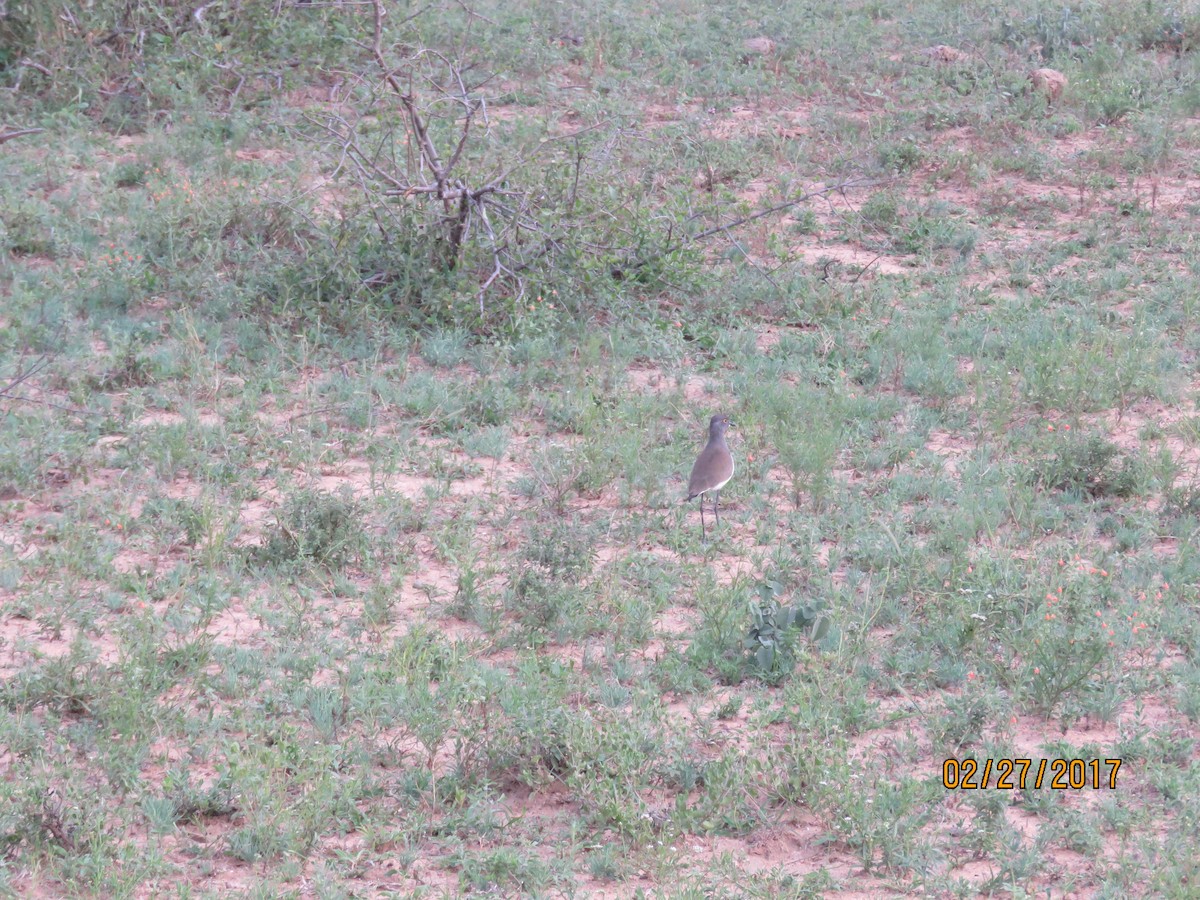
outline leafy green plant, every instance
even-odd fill
[[[275,525],[269,529],[261,546],[254,548],[251,558],[269,564],[312,562],[331,568],[337,568],[365,552],[367,544],[360,505],[348,494],[336,495],[321,491],[303,490],[289,497],[276,514]]]
[[[755,588],[756,598],[751,600],[750,611],[752,622],[744,641],[748,666],[751,672],[769,683],[777,683],[790,674],[796,662],[795,643],[798,637],[803,636],[826,648],[836,647],[840,641],[840,633],[819,605],[800,605],[784,606],[778,598],[783,592],[783,586],[773,581],[762,581]]]
[[[1053,450],[1034,460],[1030,472],[1036,483],[1051,489],[1075,492],[1090,497],[1114,496],[1127,497],[1140,493],[1146,477],[1144,465],[1136,456],[1125,451],[1098,434],[1072,434],[1055,442]]]

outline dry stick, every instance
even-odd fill
[[[63,848],[70,852],[77,850],[77,843],[75,835],[75,828],[64,820],[63,811],[65,806],[55,790],[52,788],[47,790],[44,796],[40,821],[41,828],[49,835]]]
[[[481,317],[485,315],[483,297],[490,286],[500,277],[505,274],[516,279],[519,292],[515,302],[519,302],[524,295],[524,280],[519,276],[518,272],[504,265],[501,259],[502,245],[499,243],[487,213],[486,204],[480,200],[478,204],[480,216],[484,229],[488,235],[491,242],[493,262],[493,271],[481,286],[478,295]]]
[[[475,112],[478,108],[477,105],[466,103],[466,109],[467,109],[462,128],[462,132],[457,145],[454,150],[446,166],[448,172],[453,169],[458,162],[464,149],[469,136],[472,120]]]
[[[724,224],[715,226],[700,232],[690,237],[690,241],[699,241],[728,229],[742,225],[787,209],[814,198],[825,196],[831,193],[844,190],[849,187],[872,186],[883,182],[875,181],[861,181],[850,179],[816,190],[810,191],[791,199]]]
[[[468,5],[461,0],[455,0],[458,4],[468,16],[470,18],[477,18],[495,27],[499,27],[496,21],[481,14],[467,6]]]
[[[518,158],[511,166],[496,173],[481,187],[470,192],[472,199],[479,199],[487,195],[494,194],[502,196],[523,196],[525,192],[503,190],[502,186],[516,169],[538,155],[545,148],[554,143],[569,140],[577,140],[580,136],[603,127],[608,122],[599,122],[582,128],[568,134],[552,136],[542,140],[529,153]],[[448,196],[455,198],[459,195],[451,191]]]
[[[683,242],[695,243],[719,233],[724,233],[755,269],[777,288],[781,289],[775,280],[751,260],[743,247],[730,235],[728,230],[787,209],[814,198],[826,198],[833,193],[843,193],[849,187],[870,186],[886,182],[875,180],[862,180],[848,179],[819,189],[813,190],[773,206],[682,238]],[[632,268],[638,268],[645,260],[635,260]],[[668,233],[667,245],[669,248],[670,236]],[[697,218],[691,215],[686,221]]]
[[[332,127],[323,125],[328,132],[343,142],[342,149],[343,156],[349,158],[362,175],[373,173],[376,178],[393,185],[394,189],[385,191],[385,195],[405,195],[437,191],[435,186],[416,186],[401,181],[367,155],[353,138],[353,127],[338,118],[347,129],[344,135]]]
[[[412,86],[406,90],[383,54],[383,18],[386,13],[381,0],[374,0],[374,28],[371,52],[384,74],[384,79],[399,100],[405,111],[423,162],[431,168],[434,185],[402,186],[393,178],[386,178],[406,197],[414,193],[436,194],[442,202],[446,220],[450,225],[449,240],[450,258],[448,262],[452,266],[457,262],[473,205],[482,208],[485,196],[498,191],[512,169],[504,171],[479,188],[471,190],[459,180],[450,186],[450,174],[459,161],[469,138],[473,118],[481,107],[481,102],[472,100],[461,75],[461,70],[436,51],[424,49],[417,56],[436,56],[452,73],[459,89],[459,95],[455,96],[442,89],[443,93],[462,104],[465,110],[461,134],[449,159],[443,162],[430,136],[427,124],[422,116]],[[538,150],[550,141],[543,141]]]
[[[47,77],[51,77],[52,73],[50,69],[28,58],[23,58],[19,64],[22,67],[32,68]]]
[[[360,180],[372,177],[393,186],[383,191],[384,196],[409,196],[416,194],[439,193],[438,185],[415,185],[399,179],[388,169],[361,148],[354,137],[355,127],[340,116],[330,115],[324,123],[306,115],[308,121],[327,132],[341,144],[340,156],[335,171],[335,175],[343,166],[348,158],[359,172]],[[447,195],[452,199],[458,199],[458,192],[451,192]],[[382,145],[374,154],[382,152]]]
[[[372,50],[376,62],[384,73],[385,80],[397,95],[408,116],[423,155],[430,166],[440,187],[444,188],[446,175],[439,156],[430,138],[425,124],[416,105],[414,96],[411,90],[406,91],[397,78],[394,69],[389,66],[382,52],[383,18],[386,13],[381,0],[374,0],[374,28]],[[443,198],[447,214],[451,212],[450,200]]]
[[[856,284],[869,268],[875,264],[880,258],[881,260],[883,254],[879,254],[864,266],[860,270],[855,277],[851,280],[850,285]]]
[[[375,203],[369,203],[368,208],[374,222],[385,245],[391,245],[390,233],[380,214],[379,204]],[[360,188],[364,197],[370,197],[370,191],[367,184],[366,175],[360,167],[358,171],[358,176]]]
[[[40,133],[44,131],[44,128],[28,128],[0,133],[0,144],[24,136]]]
[[[48,365],[50,357],[48,353],[43,353],[27,368],[19,369],[8,384],[0,388],[0,399],[8,396],[11,391],[40,371]]]
[[[450,236],[451,246],[457,248],[465,242],[470,232],[473,210],[477,209],[485,221],[488,202],[500,209],[515,229],[523,228],[547,238],[547,242],[534,258],[544,255],[558,245],[535,220],[527,218],[527,202],[518,210],[509,209],[492,198],[510,196],[529,200],[522,191],[506,190],[501,187],[514,169],[528,158],[535,156],[552,143],[564,140],[576,141],[587,132],[602,127],[604,123],[596,123],[568,134],[545,138],[527,155],[508,168],[498,172],[482,187],[472,190],[456,178],[451,187],[448,176],[453,166],[447,164],[444,168],[447,177],[439,184],[413,184],[403,181],[376,159],[359,145],[355,138],[355,127],[342,117],[331,114],[322,121],[306,116],[307,120],[328,133],[340,143],[340,154],[334,171],[340,171],[348,159],[357,171],[360,184],[365,188],[367,179],[375,178],[391,186],[380,193],[386,197],[408,197],[419,194],[436,194],[444,203],[458,201],[458,211],[446,217],[452,228]],[[503,275],[516,279],[519,300],[524,294],[524,281],[517,274],[528,267],[530,259],[516,266],[500,262],[502,254],[510,246],[495,233],[488,219],[484,222],[493,250],[493,270],[480,289],[480,305],[488,288]],[[485,108],[481,100],[462,99],[451,94],[450,98],[467,107],[471,116]],[[466,145],[461,139],[450,162],[455,162]],[[467,91],[462,79],[455,73],[461,91]],[[583,162],[581,155],[577,157],[577,178]],[[422,153],[420,162],[428,165],[428,154]],[[435,54],[451,69],[451,64],[440,54]],[[405,142],[411,154],[413,144]]]
[[[781,296],[785,293],[782,288],[775,279],[756,262],[742,245],[730,232],[731,225],[726,225],[722,230],[729,241],[742,255],[744,259],[778,291]],[[666,244],[669,245],[671,237],[669,232]]]
[[[80,416],[100,416],[102,413],[75,407],[68,406],[39,398],[35,398],[6,393],[0,396],[0,400],[5,400],[43,406],[61,410]]]
[[[14,394],[13,390],[42,370],[47,366],[51,358],[48,353],[44,353],[27,368],[19,369],[9,382],[0,389],[0,401],[4,400],[39,405],[62,410],[81,416],[92,416],[100,414],[92,411],[64,405],[47,400]]]
[[[18,72],[13,84],[8,90],[14,95],[19,93],[23,81],[25,70],[28,68],[34,69],[53,81],[52,74],[50,69],[28,58],[24,58],[17,64]]]
[[[568,207],[573,213],[577,204],[579,183],[580,179],[582,165],[585,155],[580,151],[578,139],[575,139],[575,162],[573,174],[573,180],[568,202]]]

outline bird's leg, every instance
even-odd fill
[[[717,527],[721,526],[720,525],[719,510],[719,499],[720,493],[718,490],[714,495],[714,511],[715,511]]]
[[[701,522],[702,522],[702,542],[706,542],[706,536],[704,514],[704,496],[702,493],[699,498]]]

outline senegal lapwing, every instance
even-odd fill
[[[719,511],[719,493],[734,474],[734,461],[726,441],[726,431],[734,425],[727,414],[716,414],[710,420],[708,441],[693,466],[688,485],[688,501],[699,497],[702,525],[702,539],[706,540],[706,530],[704,518],[704,495],[712,493],[717,525],[720,526]]]

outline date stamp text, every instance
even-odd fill
[[[964,790],[992,788],[1000,790],[1025,790],[1028,786],[1039,791],[1044,785],[1053,790],[1116,789],[1117,774],[1122,762],[1120,758],[1097,759],[1053,759],[1007,758],[981,760],[948,758],[943,761],[942,786],[948,790]]]

